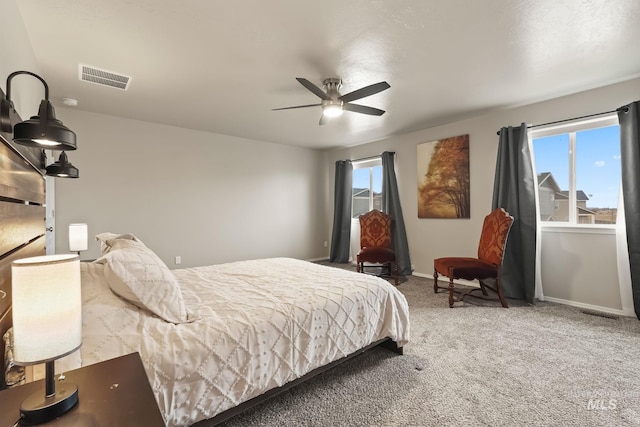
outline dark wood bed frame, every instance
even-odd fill
[[[375,342],[344,357],[328,364],[315,369],[302,376],[279,387],[270,390],[254,398],[244,402],[237,406],[224,411],[209,419],[203,420],[192,425],[191,427],[211,427],[223,422],[243,412],[272,398],[289,389],[318,375],[367,351],[374,347],[379,346],[383,347],[402,355],[403,353],[403,348],[398,346],[393,340],[387,338]]]
[[[45,254],[45,181],[43,171],[45,162],[42,151],[13,144],[11,135],[0,132],[0,350],[0,357],[2,372],[0,383],[0,390],[6,388],[4,373],[4,344],[2,337],[11,324],[11,262],[17,259]],[[198,422],[192,427],[206,427],[218,424],[346,361],[376,346],[383,346],[401,355],[404,351],[388,338],[373,343],[347,356],[314,370],[295,380],[218,414],[212,418]],[[19,122],[19,118],[14,118],[13,123]],[[4,95],[0,89],[0,97]]]
[[[13,143],[10,134],[0,132],[0,344],[0,357],[2,372],[0,380],[0,389],[6,388],[4,373],[4,343],[2,337],[11,324],[11,262],[17,259],[45,254],[45,181],[43,172],[44,162],[42,150],[21,146]],[[12,123],[20,121],[19,117],[13,116]],[[4,97],[4,93],[0,89],[0,97]]]

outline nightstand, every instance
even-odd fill
[[[127,355],[64,373],[67,381],[74,383],[78,386],[79,401],[77,405],[61,417],[40,426],[107,427],[165,427],[164,422],[156,402],[138,352]],[[31,383],[0,391],[0,426],[13,426],[19,417],[19,409],[23,400],[31,394],[41,389],[44,394],[44,379]]]

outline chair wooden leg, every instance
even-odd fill
[[[487,293],[486,287],[483,280],[479,280],[480,288],[484,296],[488,296],[488,291]]]
[[[434,274],[433,275],[434,279],[434,283],[433,287],[434,289],[434,293],[438,293],[438,288],[439,290],[438,283],[438,275],[437,271],[434,270]]]
[[[449,288],[449,307],[452,308],[453,308],[454,300],[454,287],[453,276],[450,277]]]
[[[508,308],[508,304],[503,294],[502,289],[500,275],[499,273],[498,276],[496,280],[496,288],[500,302],[501,302],[503,308]]]

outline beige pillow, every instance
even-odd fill
[[[110,251],[99,260],[105,264],[105,276],[112,291],[121,297],[137,306],[146,310],[171,323],[182,323],[191,321],[188,317],[182,294],[174,275],[156,254],[141,243],[133,240],[121,239],[108,240]]]
[[[111,245],[109,242],[110,240],[119,239],[123,239],[132,240],[140,243],[144,245],[142,241],[132,234],[128,233],[124,234],[118,234],[109,232],[105,232],[99,234],[95,236],[96,240],[100,242],[100,247],[103,255],[107,253],[111,250]]]

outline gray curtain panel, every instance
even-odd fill
[[[406,232],[397,184],[394,163],[395,152],[384,152],[382,155],[382,166],[383,170],[382,185],[382,210],[392,217],[392,242],[398,265],[399,274],[404,275],[412,275],[411,263]]]
[[[507,241],[502,269],[502,285],[505,296],[510,298],[523,299],[530,303],[534,303],[535,293],[536,229],[538,220],[535,207],[535,181],[528,141],[527,127],[524,123],[519,127],[503,127],[500,131],[499,144],[493,192],[492,210],[501,207],[515,218]]]
[[[332,262],[345,263],[349,262],[350,244],[351,212],[352,210],[352,188],[353,166],[350,160],[345,160],[341,161],[336,161],[335,172],[334,213],[332,236],[330,252],[330,259]]]
[[[620,128],[622,189],[626,222],[626,230],[634,305],[636,314],[640,320],[640,218],[638,214],[640,210],[640,101],[636,101],[617,110]]]

